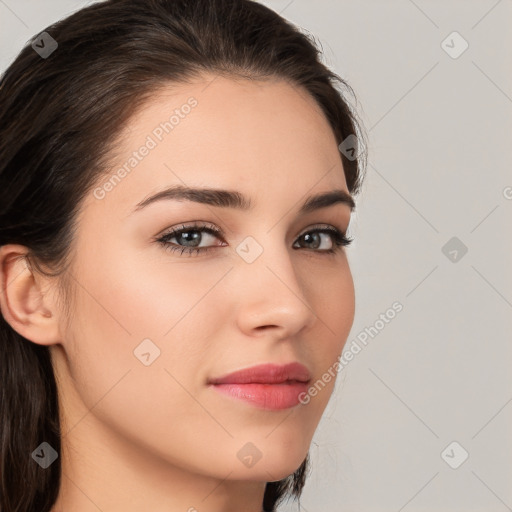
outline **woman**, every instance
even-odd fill
[[[354,317],[354,287],[344,245],[351,243],[346,234],[363,171],[360,124],[335,83],[351,88],[321,63],[315,43],[270,9],[250,0],[109,0],[86,7],[35,36],[6,71],[0,85],[0,269],[1,480],[0,511],[28,511],[272,511],[286,496],[300,497],[308,467],[308,448],[334,386],[338,360]]]

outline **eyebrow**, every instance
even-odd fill
[[[253,207],[250,199],[237,191],[208,188],[193,188],[181,185],[176,185],[170,187],[151,196],[138,203],[134,211],[138,211],[157,201],[168,200],[181,200],[190,201],[217,207],[227,208],[231,208],[243,211],[248,211]],[[341,189],[337,189],[308,197],[299,210],[299,214],[306,214],[316,210],[334,205],[339,203],[349,205],[351,213],[355,208],[355,201],[349,193]]]

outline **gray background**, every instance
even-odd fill
[[[352,85],[359,101],[358,109],[369,135],[369,162],[366,180],[348,233],[356,238],[348,252],[356,288],[356,316],[347,347],[398,300],[404,309],[382,328],[339,374],[337,386],[311,445],[312,469],[299,508],[304,511],[390,512],[465,511],[500,512],[512,509],[512,397],[511,352],[512,272],[505,262],[511,251],[512,165],[512,59],[512,0],[447,1],[393,0],[335,1],[279,0],[263,2],[320,40],[325,62]],[[58,19],[91,2],[64,0],[52,1],[0,0],[0,65],[3,71],[30,37]],[[470,46],[455,59],[463,41],[450,34],[456,30]],[[457,237],[456,246],[441,250],[452,237]],[[465,450],[469,456],[458,468],[449,467],[459,463]],[[286,512],[299,509],[296,503],[283,507]],[[458,445],[441,455],[454,440]],[[460,244],[467,246],[467,253],[462,255]]]

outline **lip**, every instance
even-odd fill
[[[209,379],[208,384],[217,391],[232,398],[244,401],[258,408],[268,410],[281,410],[296,406],[301,402],[299,396],[307,391],[311,376],[308,369],[297,361],[286,365],[264,364],[245,369],[217,378]]]
[[[246,384],[250,383],[269,384],[276,384],[283,383],[287,381],[296,381],[306,383],[311,379],[310,371],[303,365],[297,362],[293,362],[285,365],[280,365],[268,363],[258,365],[228,374],[218,378],[213,378],[208,381],[209,384]]]

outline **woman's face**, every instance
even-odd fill
[[[281,479],[295,471],[306,456],[316,427],[332,393],[334,379],[324,379],[318,391],[292,406],[285,400],[284,385],[246,387],[248,399],[238,399],[209,384],[209,380],[263,363],[282,365],[298,361],[310,371],[309,388],[334,367],[352,326],[354,314],[354,287],[344,246],[336,247],[334,234],[317,228],[330,228],[346,233],[352,211],[347,201],[336,200],[329,205],[301,212],[301,206],[312,196],[339,190],[349,194],[340,156],[332,130],[316,102],[303,91],[281,81],[260,82],[209,76],[205,81],[172,87],[155,95],[125,128],[112,170],[87,197],[79,214],[71,270],[77,293],[69,325],[61,322],[62,343],[51,347],[61,395],[64,439],[78,451],[100,436],[110,450],[192,472],[222,478],[269,481]],[[201,194],[189,194],[188,199],[165,196],[141,206],[149,197],[175,186],[203,189],[224,189],[243,196],[250,207],[242,209],[220,194],[207,196],[221,201],[221,205],[201,202]],[[175,229],[183,232],[166,237],[167,246],[157,240]],[[202,230],[204,226],[219,231],[218,235]],[[200,253],[189,252],[195,248],[209,249]]]

